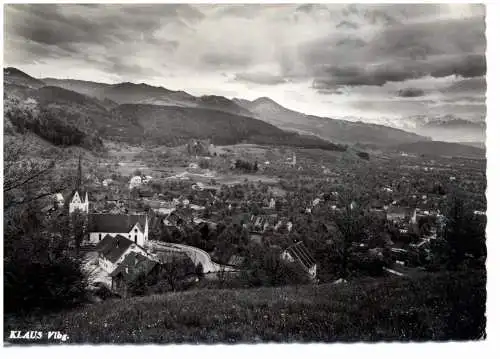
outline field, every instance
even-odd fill
[[[189,291],[120,300],[111,300],[51,316],[25,318],[21,320],[6,316],[4,324],[6,334],[14,330],[52,330],[56,328],[69,335],[71,343],[174,343],[189,342],[194,343],[277,342],[302,342],[401,341],[479,339],[484,337],[485,321],[485,278],[483,274],[471,271],[464,273],[433,273],[410,279],[390,278],[362,279],[346,284],[329,284],[288,287],[227,290],[195,289]]]

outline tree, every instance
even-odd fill
[[[342,234],[341,242],[336,247],[336,252],[339,253],[342,259],[341,270],[341,278],[346,278],[348,274],[348,268],[349,260],[352,248],[354,242],[360,239],[361,233],[360,218],[361,220],[361,205],[355,190],[356,189],[344,189],[342,193],[339,196],[341,211],[337,212],[335,219],[337,226]]]
[[[456,188],[451,194],[447,207],[446,216],[446,223],[444,233],[444,238],[448,251],[448,266],[452,269],[456,269],[463,263],[466,258],[481,259],[486,255],[485,234],[484,225],[479,218],[475,217],[473,211],[467,204],[465,194]]]
[[[33,155],[37,153],[29,136],[24,135],[20,137],[10,138],[4,138],[4,210],[8,210],[12,207],[32,202],[49,196],[61,191],[67,187],[67,180],[55,175],[54,170],[56,162],[53,160],[44,160]]]
[[[6,140],[4,151],[5,157],[4,190],[4,294],[6,312],[18,314],[35,310],[59,310],[85,301],[86,276],[81,269],[81,259],[68,254],[67,239],[69,235],[68,226],[64,225],[60,227],[61,222],[58,216],[49,219],[41,215],[42,199],[54,193],[54,189],[62,189],[65,182],[54,173],[54,161],[46,161],[35,157],[37,153],[25,136]]]
[[[157,284],[164,283],[168,286],[170,291],[174,291],[178,290],[182,288],[182,282],[186,276],[196,273],[196,268],[194,264],[190,258],[186,257],[182,257],[174,256],[165,262],[161,264]]]
[[[82,242],[83,242],[85,237],[86,231],[85,224],[86,226],[86,220],[84,214],[78,210],[73,212],[71,216],[71,224],[73,231],[73,241],[75,248],[76,254],[79,255]]]

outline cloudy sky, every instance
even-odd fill
[[[293,4],[271,5],[99,5],[17,5],[5,5],[4,62],[6,66],[15,66],[36,77],[73,78],[106,82],[144,82],[176,90],[184,90],[195,95],[210,94],[251,99],[267,96],[287,107],[311,114],[333,117],[361,118],[375,122],[421,115],[440,116],[451,114],[463,118],[478,121],[485,117],[486,64],[485,55],[485,8],[481,5],[454,4],[398,5],[301,5]]]

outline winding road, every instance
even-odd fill
[[[237,269],[233,267],[219,264],[212,261],[210,255],[205,251],[196,247],[186,245],[182,244],[172,243],[166,243],[154,241],[149,241],[150,248],[158,252],[183,252],[192,260],[195,265],[201,264],[203,268],[203,273],[214,273],[223,271],[230,272],[237,271]]]

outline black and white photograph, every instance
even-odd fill
[[[487,207],[486,109],[487,73],[486,13],[489,5],[462,3],[284,3],[280,4],[176,3],[3,4],[3,329],[4,347],[99,344],[245,344],[486,342],[487,252]]]

